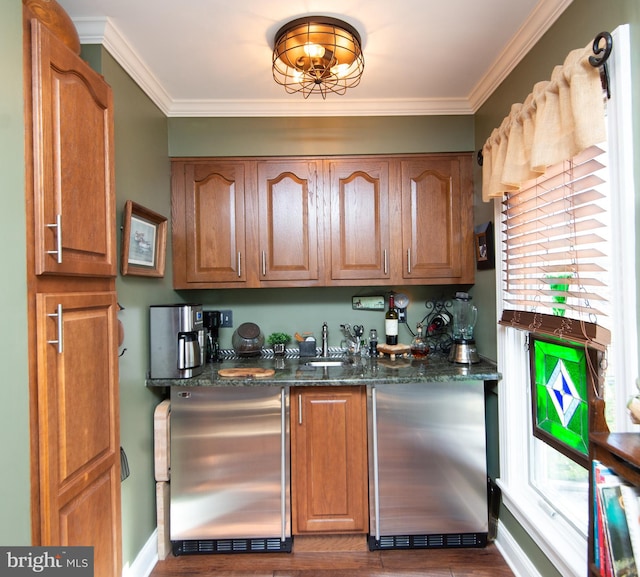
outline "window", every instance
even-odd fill
[[[614,47],[609,63],[611,98],[607,105],[607,141],[602,148],[605,153],[585,162],[598,162],[598,199],[591,193],[587,203],[570,201],[567,210],[577,210],[586,223],[584,235],[596,235],[572,244],[576,253],[567,260],[553,260],[557,251],[551,245],[542,247],[538,264],[531,265],[536,271],[525,271],[522,262],[513,261],[504,269],[504,259],[517,254],[515,242],[506,241],[511,254],[497,257],[498,315],[505,309],[542,310],[552,318],[594,319],[611,331],[611,344],[607,350],[606,394],[609,426],[612,430],[629,430],[632,426],[626,414],[626,401],[635,392],[637,347],[635,289],[635,253],[633,159],[628,25],[613,32]],[[588,514],[588,470],[533,435],[528,332],[500,324],[498,328],[498,363],[503,379],[499,385],[501,474],[499,481],[505,504],[562,575],[583,577],[587,572],[586,538]],[[577,177],[576,167],[585,163],[581,161],[561,170],[565,184],[558,187],[543,183],[549,189],[547,203],[568,202],[553,198],[553,192]],[[495,202],[496,246],[503,246],[503,215],[501,202]],[[536,210],[546,229],[557,221],[553,216]],[[579,268],[580,283],[576,277],[575,258],[585,256],[585,268]],[[555,239],[549,236],[544,242],[552,243]]]

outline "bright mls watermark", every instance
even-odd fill
[[[37,575],[45,577],[94,577],[94,552],[93,547],[38,547],[20,546],[14,547],[0,546],[0,577],[21,577]]]

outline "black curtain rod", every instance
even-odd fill
[[[613,45],[613,40],[611,34],[608,32],[600,32],[595,38],[593,42],[592,48],[594,55],[589,57],[589,63],[594,67],[600,67],[601,80],[603,88],[607,94],[607,98],[611,99],[607,61],[611,53]],[[605,39],[605,46],[601,47],[601,40]]]
[[[605,31],[598,34],[594,39],[592,46],[593,55],[589,57],[589,63],[594,67],[599,67],[603,90],[605,90],[609,100],[611,96],[609,76],[607,61],[611,53],[613,45],[613,40],[611,34]],[[483,166],[483,154],[481,148],[477,154],[477,161],[479,166]],[[605,40],[605,45],[601,46],[601,40]]]

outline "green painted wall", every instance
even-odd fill
[[[473,116],[419,116],[415,117],[333,117],[311,118],[169,118],[169,154],[176,157],[205,156],[333,155],[362,154],[448,152],[473,151]]]
[[[0,361],[3,367],[2,384],[2,406],[0,410],[0,457],[3,473],[0,477],[0,545],[27,545],[31,543],[30,506],[28,357],[27,352],[27,305],[25,236],[26,232],[25,212],[24,135],[22,80],[22,3],[18,0],[4,1],[0,10],[0,69],[2,73],[2,87],[0,91],[0,191],[2,206],[0,213],[0,226],[3,249],[0,253],[0,268],[3,272],[0,306],[2,325],[0,332]]]
[[[620,0],[605,3],[594,0],[575,0],[565,12],[477,112],[475,116],[475,149],[479,150],[492,131],[510,111],[512,103],[523,101],[536,82],[550,78],[553,66],[562,63],[569,52],[573,49],[585,46],[602,30],[612,31],[619,25],[627,23],[631,25],[632,59],[631,68],[635,73],[632,80],[634,120],[636,207],[640,197],[640,134],[640,76],[637,72],[640,68],[640,2],[636,0]],[[509,510],[503,508],[501,519],[504,525],[527,553],[542,575],[551,577],[560,576],[536,545],[529,537]],[[477,275],[473,291],[475,302],[495,319],[496,313],[495,298],[496,284],[493,272],[481,271]],[[475,223],[493,220],[493,203],[483,203],[481,199],[481,170],[476,167],[475,181]],[[496,324],[488,322],[482,325],[481,333],[478,337],[483,342],[490,343],[495,359],[496,337]],[[497,440],[497,397],[489,398],[488,415],[495,415],[489,419],[489,432],[493,431]],[[498,452],[497,441],[489,453]],[[637,246],[635,254],[640,255]],[[639,269],[636,265],[636,278]],[[640,240],[637,233],[637,245]]]

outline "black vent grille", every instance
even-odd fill
[[[369,547],[370,551],[388,549],[414,549],[437,548],[479,548],[487,546],[487,533],[458,533],[454,534],[403,535],[391,536],[382,536],[377,541],[374,536],[369,536]]]
[[[292,539],[288,538],[283,541],[278,538],[259,538],[255,539],[244,539],[196,540],[172,541],[172,549],[175,556],[194,554],[237,553],[266,552],[291,552],[292,548]]]

